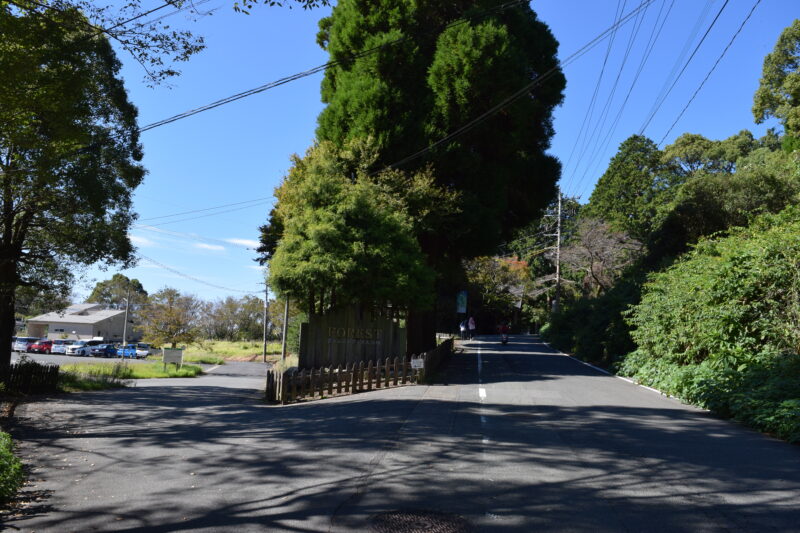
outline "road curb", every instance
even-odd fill
[[[540,338],[540,341],[549,348],[553,350],[557,353],[572,359],[577,362],[589,367],[601,373],[621,380],[671,399],[675,400],[685,405],[691,405],[691,406],[704,411],[709,412],[707,409],[685,402],[681,399],[652,387],[641,384],[629,378],[614,374],[606,370],[581,360],[569,354],[562,352],[545,341]]]

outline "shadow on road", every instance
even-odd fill
[[[130,492],[125,502],[102,499],[84,502],[77,487],[66,488],[48,501],[31,503],[28,516],[6,517],[5,527],[53,531],[108,530],[133,532],[218,531],[323,531],[333,526],[362,531],[364,517],[393,509],[398,502],[471,516],[491,516],[490,531],[599,530],[695,531],[719,526],[743,531],[794,530],[800,522],[800,450],[698,412],[680,408],[648,408],[621,406],[489,405],[481,413],[494,436],[490,447],[480,438],[477,403],[416,396],[403,389],[277,408],[243,400],[223,389],[184,387],[114,391],[43,401],[36,421],[22,418],[13,429],[14,437],[25,443],[24,452],[52,476],[62,465],[62,458],[79,456],[94,442],[97,470],[85,469],[85,483],[138,480],[147,488],[141,494]],[[555,358],[547,376],[519,375],[532,382],[591,372],[567,358],[546,353],[524,353],[526,357]],[[467,357],[455,357],[447,374],[450,384],[468,382]],[[522,345],[494,346],[487,360],[522,353]],[[498,479],[480,479],[474,468],[480,461],[495,469]],[[513,474],[522,469],[533,473],[527,480]],[[506,517],[529,516],[523,524]]]

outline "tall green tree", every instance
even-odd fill
[[[16,287],[65,288],[72,284],[71,266],[101,262],[129,265],[133,259],[133,248],[127,234],[134,217],[131,207],[131,194],[145,174],[136,123],[137,111],[130,102],[118,73],[121,66],[108,42],[84,25],[84,15],[76,9],[52,10],[45,19],[2,3],[0,7],[0,122],[0,328],[0,368],[9,364]]]
[[[410,174],[431,164],[437,186],[459,193],[458,214],[448,219],[436,238],[417,237],[429,263],[439,272],[440,290],[460,267],[462,259],[495,253],[495,248],[535,217],[553,196],[560,169],[558,160],[546,154],[552,134],[552,111],[562,100],[565,81],[557,63],[557,41],[526,3],[498,11],[496,0],[457,0],[449,3],[431,0],[342,0],[320,24],[319,43],[338,64],[327,70],[322,85],[322,99],[327,105],[318,118],[317,138],[341,145],[349,140],[372,137],[379,151],[373,170],[392,165],[425,148],[483,114],[545,73],[549,75],[524,95],[467,132],[420,157],[401,164]],[[433,338],[434,317],[409,314],[409,348],[417,351],[430,348]],[[368,49],[374,52],[352,57]]]
[[[632,135],[621,144],[617,153],[611,160],[607,169],[598,181],[587,204],[582,211],[582,216],[604,220],[617,230],[621,230],[640,241],[646,240],[652,230],[659,204],[663,202],[663,193],[669,191],[673,184],[674,174],[665,172],[661,160],[662,155],[653,141],[641,135]]]
[[[305,302],[308,313],[322,313],[330,305],[356,303],[391,303],[395,305],[422,304],[431,297],[431,276],[412,232],[412,223],[404,209],[398,209],[396,199],[388,195],[382,187],[362,174],[349,174],[345,170],[348,165],[331,143],[322,143],[310,148],[305,158],[296,158],[293,169],[276,193],[278,199],[277,208],[284,231],[274,253],[270,256],[269,283],[281,295]]]
[[[114,308],[124,308],[126,305],[125,300],[130,296],[129,305],[135,308],[139,307],[147,301],[148,294],[138,279],[131,279],[123,274],[117,273],[110,279],[98,282],[93,289],[86,301],[89,303],[103,303]]]
[[[774,117],[780,120],[788,136],[796,137],[800,136],[800,18],[796,20],[782,32],[772,52],[765,57],[763,65],[762,76],[757,90],[754,96],[754,102],[752,110],[756,123],[761,123],[770,117]]]
[[[433,162],[437,183],[461,192],[461,208],[456,227],[462,229],[451,236],[450,247],[466,257],[489,253],[515,229],[527,223],[552,197],[560,168],[555,158],[545,155],[552,133],[552,109],[561,102],[565,81],[557,67],[557,43],[547,27],[526,4],[501,11],[488,11],[496,2],[467,0],[446,3],[433,1],[411,2],[344,0],[335,7],[331,16],[321,21],[319,41],[334,59],[343,63],[327,71],[322,87],[322,99],[328,104],[319,117],[318,138],[338,143],[355,138],[370,136],[376,139],[379,154],[377,168],[393,163],[421,149],[483,113],[542,74],[555,68],[554,74],[528,94],[465,135],[406,166],[411,169]],[[357,59],[347,60],[352,53],[380,46],[399,39],[403,40]],[[441,247],[424,250],[430,255],[446,251]],[[465,21],[445,27],[449,22],[463,16]]]

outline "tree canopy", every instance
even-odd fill
[[[754,104],[752,110],[756,123],[761,123],[771,117],[778,118],[784,127],[786,134],[795,137],[800,135],[800,19],[796,19],[793,23],[782,32],[772,52],[765,57],[759,86],[754,96]]]
[[[344,0],[335,5],[331,16],[321,21],[318,41],[339,64],[327,70],[322,86],[322,100],[328,104],[319,117],[318,138],[342,145],[348,140],[373,137],[378,150],[376,169],[391,165],[429,145],[487,111],[547,71],[551,75],[525,95],[465,134],[402,167],[411,172],[432,162],[436,184],[460,193],[459,214],[453,226],[462,229],[450,235],[449,242],[422,245],[426,255],[449,254],[457,264],[459,258],[491,253],[502,240],[510,238],[513,230],[529,222],[553,195],[560,168],[556,159],[545,154],[552,135],[552,109],[561,102],[565,80],[558,67],[556,40],[527,4],[496,11],[494,2],[467,0],[446,3],[427,0],[419,2]],[[353,54],[378,49],[353,58]]]
[[[179,344],[189,344],[195,341],[200,333],[199,324],[200,302],[194,296],[183,294],[173,288],[164,288],[151,296],[146,309],[142,314],[142,323],[141,328],[145,340],[157,346],[170,344],[173,349]]]
[[[396,208],[398,203],[376,183],[363,174],[348,174],[346,159],[339,157],[336,148],[330,143],[321,143],[311,148],[304,158],[296,158],[293,168],[276,193],[278,201],[276,210],[284,230],[270,262],[270,283],[280,294],[308,302],[308,312],[321,311],[325,305],[359,302],[365,303],[422,304],[430,297],[432,277],[412,232],[412,223],[405,210]]]
[[[582,216],[602,219],[617,229],[624,231],[639,241],[645,240],[651,231],[657,209],[662,200],[661,193],[669,188],[670,183],[666,182],[661,159],[662,155],[653,141],[640,135],[633,135],[622,143],[617,153],[611,160],[607,169],[598,181],[586,207],[582,211]]]
[[[52,10],[46,18],[0,4],[0,135],[0,294],[0,365],[9,363],[15,287],[24,286],[40,288],[69,287],[72,277],[71,266],[101,262],[132,263],[133,248],[127,234],[134,217],[131,207],[131,195],[146,173],[139,163],[142,157],[136,121],[137,109],[130,103],[118,73],[121,66],[108,41],[83,24],[85,17],[78,9]]]
[[[117,272],[111,279],[98,282],[93,289],[86,301],[92,303],[103,303],[115,308],[125,308],[125,300],[130,295],[130,305],[136,308],[145,303],[148,296],[148,294],[138,279],[130,279],[126,276]]]

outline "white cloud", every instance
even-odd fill
[[[260,244],[258,241],[250,239],[229,238],[224,240],[229,243],[254,248],[258,247]]]
[[[257,265],[247,265],[246,268],[253,269],[259,271],[264,271],[265,269],[265,267]]]
[[[194,247],[200,249],[216,251],[221,251],[225,250],[225,247],[220,245],[215,245],[203,243],[196,243],[195,242]]]
[[[142,247],[150,247],[155,246],[155,242],[147,238],[141,236],[135,235],[129,235],[130,240],[134,245]]]

